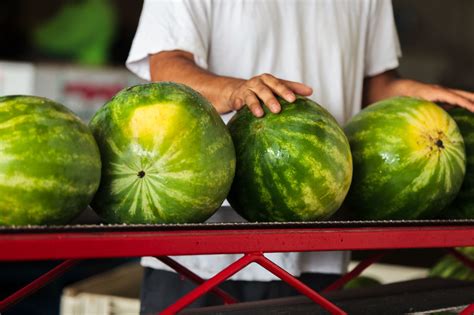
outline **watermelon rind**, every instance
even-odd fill
[[[247,220],[260,222],[291,221],[310,221],[327,219],[339,208],[346,195],[350,185],[352,174],[352,163],[350,150],[346,136],[334,118],[322,107],[313,101],[299,96],[293,104],[279,98],[283,110],[278,114],[273,114],[264,106],[265,114],[263,118],[256,118],[246,106],[235,114],[228,124],[236,150],[237,165],[234,181],[228,199],[232,207]]]
[[[31,225],[64,224],[68,223],[86,209],[99,185],[101,169],[99,150],[92,134],[85,123],[71,111],[64,106],[47,98],[23,95],[0,97],[0,225]]]
[[[466,172],[463,183],[460,190],[455,199],[441,214],[443,218],[458,219],[474,219],[474,113],[462,108],[456,107],[448,112],[456,122],[464,139],[466,156]]]
[[[463,139],[455,121],[440,107],[431,102],[420,99],[405,97],[397,97],[378,102],[369,106],[353,117],[344,128],[351,146],[354,168],[353,181],[345,204],[351,209],[351,215],[356,219],[416,219],[435,218],[455,197],[459,191],[465,174],[466,160]]]
[[[92,203],[92,207],[104,221],[111,223],[143,223],[147,224],[168,223],[190,223],[203,222],[217,210],[227,195],[235,172],[235,152],[229,132],[214,107],[201,95],[185,85],[169,82],[161,82],[134,86],[121,91],[102,107],[91,120],[90,126],[100,148],[103,166],[102,171],[102,180],[98,191]]]

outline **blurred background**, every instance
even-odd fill
[[[126,71],[124,65],[139,19],[142,1],[122,0],[1,0],[0,8],[0,94],[24,93],[46,96],[61,102],[75,110],[86,121],[94,111],[119,90],[125,86],[140,83],[138,79]],[[395,16],[403,53],[400,69],[401,74],[408,77],[461,89],[474,90],[474,0],[433,0],[428,3],[424,1],[393,0]]]
[[[86,121],[107,100],[122,88],[142,82],[123,67],[139,20],[142,1],[123,0],[0,0],[0,95],[13,94],[29,94],[48,97],[67,105]],[[456,88],[474,91],[474,0],[435,0],[429,1],[393,0],[395,16],[403,53],[399,71],[403,76]],[[85,261],[64,277],[4,314],[58,314],[59,302],[63,287],[129,261],[123,260]],[[0,299],[52,267],[56,262],[39,262],[35,263],[0,263]],[[388,262],[412,267],[403,271],[406,275],[421,276],[425,268],[436,261],[442,253],[434,250],[413,250],[388,258]],[[369,253],[359,252],[354,254],[355,259],[360,259]]]

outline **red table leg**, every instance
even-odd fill
[[[450,254],[454,256],[456,258],[466,266],[471,269],[474,270],[474,261],[470,258],[465,255],[454,248],[449,248],[448,250]],[[474,303],[472,304],[471,304],[460,313],[460,315],[473,315],[474,313]]]
[[[460,315],[473,315],[474,313],[474,303],[472,304],[471,304],[460,313]]]
[[[312,300],[328,311],[332,314],[346,314],[346,313],[310,288],[290,274],[264,256],[263,253],[248,253],[202,284],[181,298],[172,305],[165,309],[161,314],[175,314],[190,304],[195,300],[248,265],[253,262],[257,263],[293,287],[301,293],[306,295]]]
[[[388,253],[385,251],[373,255],[363,260],[352,270],[343,276],[327,287],[322,291],[323,293],[338,289],[345,285],[349,281],[358,276],[367,268],[374,263],[378,261]]]
[[[184,276],[197,284],[201,284],[206,281],[185,267],[169,257],[165,256],[155,257],[180,274]],[[228,293],[217,287],[213,287],[210,291],[219,297],[224,301],[224,304],[233,304],[238,302],[238,300]]]
[[[233,263],[217,274],[213,277],[206,281],[196,288],[181,298],[160,313],[164,315],[171,314],[175,314],[190,304],[195,300],[206,293],[213,288],[230,277],[237,272],[242,269],[254,260],[254,258],[247,254]]]
[[[58,265],[51,270],[42,275],[27,285],[6,298],[0,302],[0,312],[4,312],[8,308],[12,306],[28,296],[32,294],[47,284],[60,276],[69,269],[73,266],[77,264],[80,260],[69,259],[63,262]]]
[[[305,295],[332,314],[347,314],[345,312],[335,305],[310,288],[280,267],[267,258],[261,253],[253,254],[255,256],[255,262],[259,264],[266,269],[271,272],[278,277],[292,286],[301,293]]]

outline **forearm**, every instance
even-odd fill
[[[243,79],[221,76],[212,73],[203,69],[196,65],[192,54],[184,51],[177,50],[161,52],[150,56],[150,72],[152,81],[171,81],[185,84],[196,90],[205,96],[213,105],[219,113],[225,113],[234,110],[238,110],[245,106],[249,108],[255,116],[260,117],[264,115],[262,107],[262,103],[274,113],[280,112],[281,108],[276,96],[280,96],[289,102],[293,102],[296,98],[296,94],[307,96],[312,95],[312,89],[304,84],[277,78],[270,74],[261,74],[248,79]]]
[[[403,87],[405,79],[401,79],[395,71],[391,70],[375,76],[367,78],[366,77],[364,81],[363,98],[363,105],[364,107],[368,105],[387,98],[398,96],[404,96],[406,95],[403,90]]]
[[[199,92],[209,100],[219,113],[223,113],[228,112],[231,108],[228,103],[232,92],[243,80],[235,78],[220,76],[214,74],[201,68],[194,63],[192,54],[174,51],[163,52],[150,56],[150,72],[152,81],[171,81],[185,84]]]

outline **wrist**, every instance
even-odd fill
[[[221,77],[221,84],[220,88],[219,93],[222,98],[224,102],[226,102],[230,100],[232,95],[234,92],[245,80],[235,78],[225,77]]]
[[[198,92],[208,99],[208,100],[213,106],[219,114],[223,114],[228,112],[232,109],[229,105],[229,99],[236,87],[240,80],[236,79],[207,74],[196,81],[200,83],[194,85]]]
[[[216,93],[217,98],[216,103],[220,105],[219,107],[222,108],[222,113],[228,112],[233,110],[232,101],[232,95],[245,80],[241,79],[234,78],[228,77],[221,77],[216,80],[219,80],[219,84],[216,85],[217,88]]]

